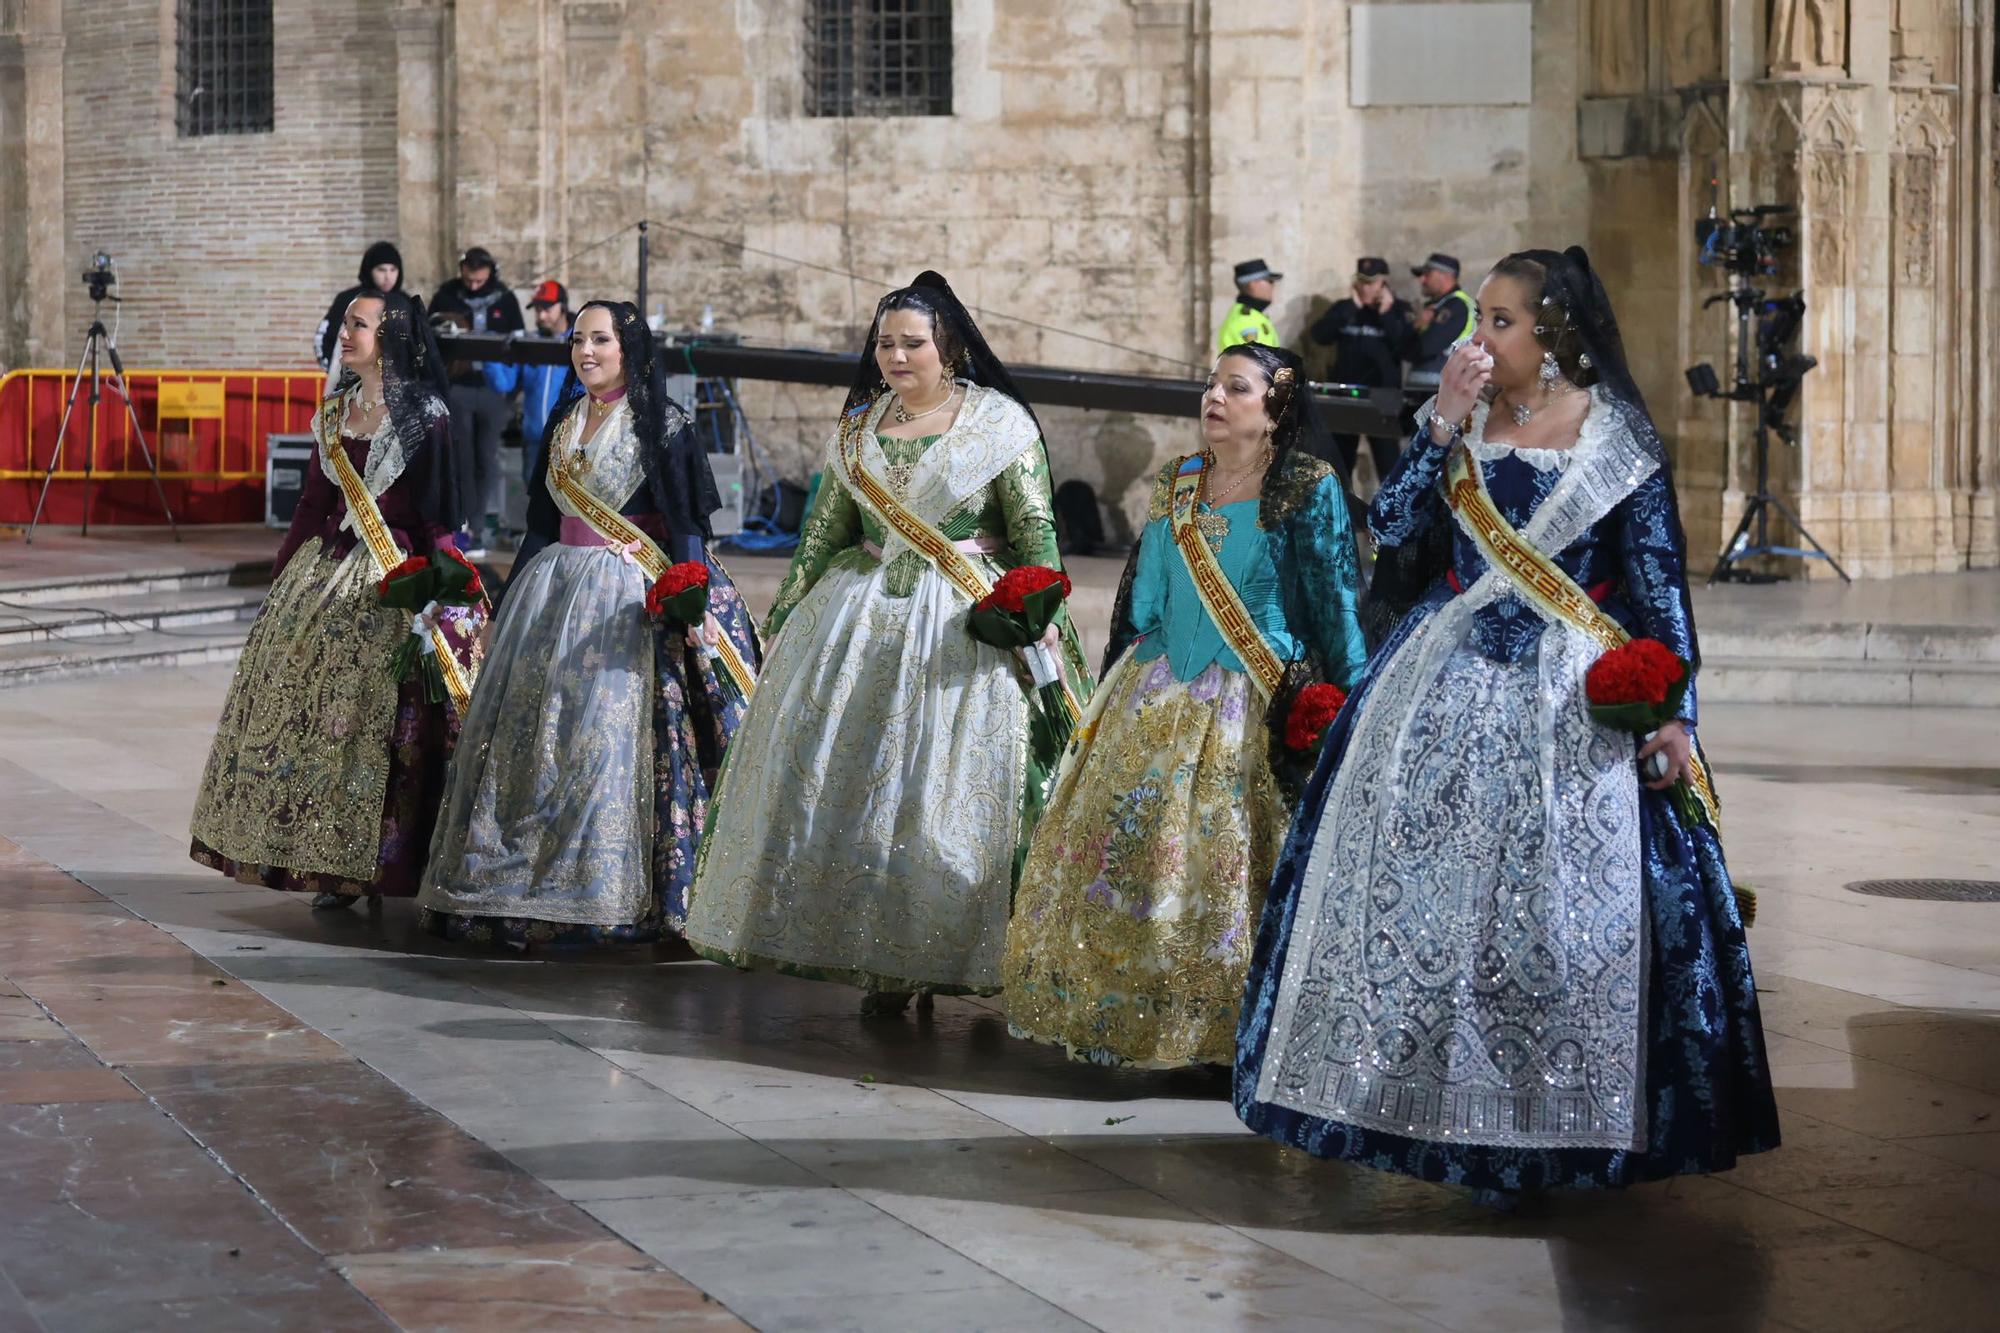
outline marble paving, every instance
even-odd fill
[[[931,1017],[861,1021],[852,992],[802,981],[738,975],[666,948],[560,962],[495,956],[418,937],[407,903],[326,916],[287,896],[233,885],[185,860],[186,823],[226,667],[22,687],[0,702],[0,1141],[0,1328],[435,1328],[1086,1329],[1980,1329],[2000,1321],[2000,907],[1860,897],[1846,882],[1890,875],[2000,879],[2000,724],[1986,711],[1709,707],[1703,730],[1723,785],[1733,866],[1761,895],[1754,941],[1787,1144],[1725,1176],[1541,1200],[1508,1217],[1482,1211],[1457,1192],[1307,1159],[1244,1133],[1207,1076],[1092,1070],[1010,1038],[990,1003],[943,999]]]

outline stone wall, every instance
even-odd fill
[[[436,206],[456,245],[488,243],[516,285],[549,271],[580,293],[630,294],[636,278],[631,237],[564,263],[565,258],[641,217],[653,218],[650,304],[669,326],[687,326],[711,303],[723,324],[753,339],[807,346],[856,347],[881,290],[931,266],[947,273],[1005,359],[1140,373],[1202,373],[1236,260],[1260,254],[1288,273],[1273,318],[1292,340],[1345,286],[1357,253],[1384,253],[1402,265],[1442,248],[1480,265],[1523,243],[1537,206],[1551,218],[1580,217],[1573,133],[1533,134],[1534,106],[1350,106],[1349,6],[1336,0],[1276,0],[1218,5],[1205,0],[961,0],[956,6],[953,116],[825,120],[800,114],[804,0],[743,0],[721,7],[465,0],[442,9],[409,0],[404,10],[435,14],[446,36],[405,52],[406,81],[450,88],[451,169]],[[1136,517],[1158,464],[1193,441],[1189,425],[1113,414],[1048,413],[1056,472],[1088,481]],[[827,390],[744,384],[750,419],[783,471],[811,468],[840,395]],[[1544,70],[1554,98],[1573,99],[1569,61],[1552,60]],[[1575,0],[1547,0],[1551,13],[1569,13]]]
[[[25,216],[27,228],[5,227],[0,270],[0,365],[68,365],[75,356],[92,309],[79,275],[99,249],[116,258],[123,302],[118,339],[128,366],[310,366],[309,338],[335,289],[352,284],[360,253],[371,240],[396,233],[396,105],[394,47],[385,29],[389,0],[277,0],[275,7],[275,131],[265,134],[179,138],[175,126],[174,0],[53,0],[24,7],[11,40],[0,35],[0,109],[0,124],[11,126],[24,105],[35,129],[0,142],[0,195],[9,219]],[[35,91],[9,95],[9,79],[37,80]],[[36,53],[59,53],[59,63],[38,69]]]
[[[367,240],[394,235],[417,288],[429,293],[465,245],[487,244],[516,288],[556,275],[579,296],[634,294],[636,221],[652,219],[651,314],[684,328],[712,304],[720,326],[769,344],[855,348],[881,290],[931,266],[946,272],[1008,360],[1145,373],[1201,373],[1237,260],[1261,254],[1287,275],[1272,317],[1295,344],[1366,252],[1403,267],[1438,248],[1464,259],[1469,283],[1508,249],[1587,241],[1619,305],[1635,370],[1673,450],[1690,539],[1698,552],[1718,547],[1753,481],[1747,413],[1691,397],[1680,372],[1705,359],[1727,374],[1732,350],[1719,272],[1695,263],[1690,228],[1719,177],[1729,200],[1799,203],[1802,243],[1767,286],[1807,291],[1806,349],[1821,359],[1798,408],[1799,441],[1772,454],[1780,490],[1860,575],[2000,563],[1993,497],[2000,307],[1991,8],[1920,0],[1397,0],[1101,0],[956,0],[952,116],[829,120],[802,115],[804,0],[277,0],[278,131],[268,135],[179,141],[172,124],[172,0],[0,0],[0,215],[26,222],[0,229],[0,366],[66,361],[85,316],[78,273],[94,248],[116,253],[128,284],[123,346],[135,365],[292,362]],[[1055,410],[1045,415],[1057,473],[1097,485],[1130,529],[1158,464],[1194,443],[1191,423]],[[815,465],[839,392],[745,382],[745,408],[772,461],[796,477]],[[1470,40],[1473,29],[1522,37],[1518,56]]]
[[[1920,0],[1592,0],[1589,87],[1579,115],[1599,250],[1628,255],[1627,341],[1663,350],[1676,338],[1682,353],[1663,370],[1709,360],[1728,383],[1734,346],[1727,308],[1704,311],[1700,302],[1725,288],[1721,272],[1694,264],[1689,222],[1708,207],[1710,178],[1721,180],[1725,205],[1791,205],[1798,240],[1756,284],[1775,297],[1802,291],[1809,309],[1798,348],[1818,359],[1790,416],[1796,438],[1770,449],[1773,489],[1854,577],[2000,565],[1993,520],[1996,417],[1989,383],[1996,358],[1994,181],[1993,10]],[[1754,420],[1748,409],[1694,399],[1674,375],[1656,375],[1644,385],[1676,451],[1684,513],[1696,552],[1719,550],[1755,488]],[[1823,561],[1781,563],[1812,578],[1833,574]],[[1781,520],[1772,534],[1778,544],[1799,545],[1795,529]],[[1652,37],[1643,51],[1630,45],[1637,32]]]

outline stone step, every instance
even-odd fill
[[[230,552],[189,553],[173,563],[151,563],[124,570],[102,567],[100,551],[91,550],[95,565],[74,572],[0,581],[0,688],[60,678],[150,668],[234,661],[269,587],[270,559],[243,559]]]
[[[1736,703],[1954,707],[2000,707],[2000,661],[1958,661],[1822,658],[1777,655],[1718,656],[1704,635],[1704,660],[1698,681],[1701,701]]]
[[[1817,663],[1861,663],[2000,665],[2000,626],[1884,623],[1811,624],[1727,622],[1699,625],[1704,659],[1783,659]]]
[[[171,631],[253,620],[267,591],[265,587],[222,584],[175,588],[113,597],[21,604],[0,594],[0,647],[37,643],[76,642],[154,631]]]
[[[124,639],[99,638],[76,642],[23,643],[0,647],[0,689],[60,679],[150,668],[173,668],[234,661],[240,656],[248,628],[247,619],[203,630],[146,631]]]
[[[129,573],[99,573],[21,581],[0,581],[0,603],[12,608],[83,603],[105,599],[219,588],[260,588],[270,583],[271,563],[265,560],[223,563],[193,567],[137,570]]]

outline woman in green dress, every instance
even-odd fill
[[[1317,755],[1310,736],[1286,736],[1293,702],[1311,685],[1348,686],[1367,657],[1357,617],[1357,562],[1346,489],[1335,469],[1300,447],[1318,428],[1301,366],[1293,353],[1259,344],[1238,344],[1218,357],[1201,402],[1203,448],[1160,471],[1146,525],[1121,587],[1102,683],[1065,761],[1024,870],[1003,968],[1006,1011],[1014,1034],[1061,1046],[1078,1061],[1151,1067],[1229,1064],[1263,895],[1288,827],[1292,787]],[[1308,708],[1331,702],[1320,692],[1306,698]]]
[[[821,489],[767,624],[763,674],[719,779],[714,818],[701,850],[685,934],[698,951],[718,962],[852,984],[868,992],[863,1013],[899,1014],[918,993],[995,993],[1017,869],[1059,755],[1060,725],[1017,654],[979,641],[967,627],[972,604],[1007,569],[1030,565],[1059,569],[1047,456],[1038,422],[942,277],[928,272],[881,301],[840,422],[827,445]],[[1088,696],[1089,676],[1065,613],[1046,635],[1073,700]]]

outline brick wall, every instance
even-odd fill
[[[66,0],[65,29],[66,250],[65,326],[81,332],[91,307],[78,275],[100,248],[116,258],[124,299],[119,342],[128,366],[310,366],[309,340],[334,292],[353,283],[360,253],[370,241],[394,233],[396,149],[395,51],[387,20],[391,0],[277,0],[275,7],[275,129],[273,133],[181,139],[174,128],[173,0]]]

